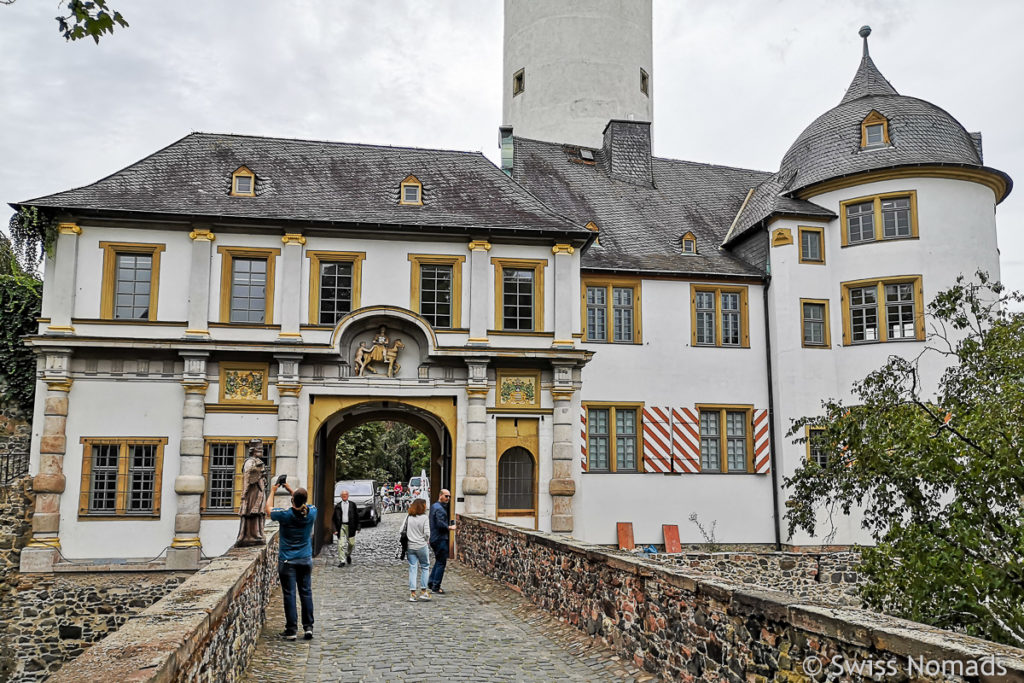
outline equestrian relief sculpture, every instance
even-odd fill
[[[397,361],[398,351],[406,346],[398,339],[391,343],[387,334],[386,327],[381,326],[372,341],[372,345],[368,348],[365,341],[360,343],[355,355],[356,376],[362,376],[366,373],[381,374],[373,367],[377,362],[386,365],[386,377],[395,377],[401,366]]]

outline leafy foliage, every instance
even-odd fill
[[[30,348],[24,345],[21,336],[34,333],[36,329],[36,319],[40,313],[42,284],[39,279],[21,267],[17,254],[8,239],[0,233],[0,401],[15,404],[24,414],[31,415],[35,390],[36,368],[35,357]]]
[[[853,402],[824,401],[824,416],[797,420],[789,435],[802,435],[805,425],[822,428],[814,442],[830,457],[824,468],[810,461],[784,483],[793,490],[787,514],[790,534],[798,527],[814,535],[822,508],[862,509],[862,524],[877,545],[864,549],[862,570],[869,582],[862,592],[867,605],[899,616],[1019,646],[1024,645],[1024,388],[1024,314],[1012,312],[1008,306],[1021,304],[1022,296],[1008,293],[979,272],[979,284],[959,278],[955,286],[937,296],[927,309],[934,330],[926,350],[915,360],[892,356],[885,365],[855,385]],[[929,366],[933,377],[938,364],[946,369],[932,390],[922,384],[921,365]]]
[[[23,271],[34,274],[44,256],[52,255],[58,237],[57,221],[35,207],[23,207],[10,218],[9,227],[11,238],[9,245],[11,252]]]
[[[406,481],[423,468],[429,471],[430,445],[426,435],[407,425],[395,422],[371,422],[354,428],[342,435],[337,446],[335,472],[337,479],[373,479],[379,482],[392,481]]]
[[[92,38],[97,45],[101,37],[107,33],[113,34],[115,26],[128,27],[129,25],[119,11],[108,9],[107,0],[69,0],[66,5],[68,14],[56,17],[60,31],[66,40],[73,41],[85,38]]]

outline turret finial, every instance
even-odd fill
[[[865,25],[860,28],[858,33],[863,39],[863,57],[869,57],[868,42],[868,38],[871,33],[871,27],[866,25]]]

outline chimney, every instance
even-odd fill
[[[511,176],[514,164],[514,152],[513,129],[511,126],[499,126],[499,145],[501,153],[501,170],[507,175]]]
[[[982,132],[971,132],[969,134],[973,142],[975,147],[978,154],[979,160],[982,163],[984,163],[983,155]]]
[[[603,150],[604,164],[611,176],[618,180],[648,187],[653,186],[650,122],[612,119],[606,126],[603,135]]]

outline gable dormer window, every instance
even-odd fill
[[[399,203],[403,205],[422,205],[422,184],[414,175],[410,175],[402,181],[400,188],[400,199]]]
[[[881,114],[873,109],[862,122],[861,127],[862,136],[861,141],[861,148],[867,148],[882,147],[890,144],[887,119]]]
[[[255,196],[255,174],[244,165],[232,173],[232,183],[231,196]]]
[[[686,232],[681,239],[682,254],[687,255],[697,255],[696,238],[692,232]]]

